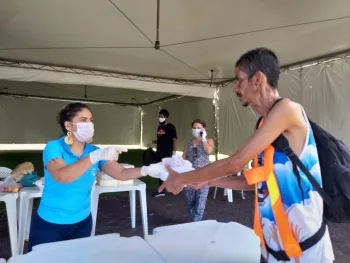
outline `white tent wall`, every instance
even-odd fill
[[[0,115],[1,123],[0,144],[44,144],[48,141],[58,137],[62,134],[56,119],[58,112],[70,102],[24,98],[19,98],[0,96]],[[95,129],[94,144],[140,145],[140,128],[141,108],[127,106],[123,106],[100,104],[88,104],[93,113],[95,125]]]
[[[299,69],[286,71],[280,74],[279,89],[281,97],[289,98],[301,104],[304,108],[308,116],[322,127],[350,146],[350,119],[347,115],[349,110],[350,92],[350,58],[346,58]],[[232,90],[232,85],[220,89],[219,112],[219,151],[223,154],[231,154],[247,139],[252,135],[255,127],[256,121],[258,117],[252,109],[243,107],[238,99]]]
[[[158,114],[160,109],[164,108],[168,110],[170,114],[169,119],[170,122],[175,125],[177,132],[178,139],[177,144],[177,150],[182,152],[186,141],[191,138],[191,123],[198,118],[204,120],[207,125],[206,129],[209,137],[213,138],[214,134],[214,114],[213,99],[206,99],[190,97],[183,97],[181,98],[143,107],[143,145],[146,145],[150,141],[156,139],[158,123]]]
[[[321,64],[308,68],[303,69],[301,73],[302,81],[301,98],[301,102],[310,118],[327,130],[350,146],[350,119],[348,115],[349,111],[350,93],[350,57],[325,64]]]
[[[253,132],[255,122],[257,118],[255,114],[252,109],[243,107],[235,94],[232,89],[232,85],[230,83],[227,87],[221,88],[219,95],[219,152],[222,154],[232,154]]]

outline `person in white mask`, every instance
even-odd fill
[[[128,151],[126,149],[113,146],[102,149],[90,144],[94,135],[94,128],[92,112],[87,105],[80,103],[71,103],[61,110],[57,119],[65,136],[48,142],[43,152],[43,157],[45,184],[40,204],[32,223],[29,240],[29,246],[28,250],[31,251],[33,246],[40,244],[86,237],[90,236],[92,228],[92,221],[90,212],[91,201],[90,194],[99,169],[110,176],[119,180],[127,180],[134,179],[147,175],[147,167],[130,169],[125,169],[116,162],[120,153]]]
[[[157,140],[152,141],[157,144],[157,150],[156,152],[157,162],[161,162],[163,158],[167,158],[171,157],[176,152],[176,148],[177,134],[175,126],[169,122],[168,117],[169,119],[169,113],[167,109],[163,109],[159,111],[159,125],[157,129]],[[158,191],[152,194],[153,197],[158,197],[165,196],[165,191],[159,192]],[[159,178],[159,187],[164,182]]]
[[[205,131],[206,126],[205,122],[197,118],[191,125],[192,129],[192,137],[185,145],[183,155],[183,159],[190,161],[195,169],[203,167],[209,164],[209,155],[213,152],[214,148],[214,144],[213,140],[208,138],[206,130]],[[189,214],[190,221],[198,221],[202,220],[203,215],[205,211],[206,203],[209,190],[208,185],[199,189],[194,189],[186,186],[183,190],[184,195]]]

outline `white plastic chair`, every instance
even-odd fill
[[[33,202],[34,198],[41,198],[42,194],[42,190],[41,192],[37,187],[23,187],[19,193],[19,199],[20,203],[19,207],[18,226],[19,224],[18,231],[18,252],[19,254],[23,254],[24,244],[25,239],[28,239],[29,235],[31,220],[32,216]]]
[[[224,196],[228,195],[227,196],[228,198],[228,202],[232,203],[233,201],[233,194],[232,189],[226,189],[225,187],[224,192]],[[218,187],[215,187],[214,194],[213,198],[215,199],[216,198],[217,190]],[[241,194],[242,199],[245,199],[245,194],[243,190],[242,189]],[[240,172],[236,174],[238,175],[236,176],[241,176],[241,172]]]
[[[224,191],[224,196],[227,196],[228,200],[228,202],[232,203],[233,201],[233,196],[232,189],[229,189],[225,188]],[[214,194],[213,198],[215,199],[217,194],[217,191],[218,187],[215,187]]]
[[[17,246],[17,203],[18,193],[0,193],[0,201],[5,202],[7,215],[9,232],[11,249],[12,256],[17,255],[18,251]],[[0,167],[0,180],[4,179],[11,174],[12,170],[10,168],[4,167]]]
[[[7,215],[9,232],[11,249],[12,256],[17,255],[18,251],[17,246],[17,204],[18,193],[0,193],[0,201],[5,202],[6,206],[6,211]]]

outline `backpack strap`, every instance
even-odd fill
[[[305,175],[310,182],[311,184],[317,191],[321,196],[325,203],[327,205],[334,215],[338,215],[338,212],[336,212],[332,205],[332,202],[330,197],[329,196],[316,180],[302,162],[299,158],[290,147],[288,141],[282,133],[273,143],[272,145],[278,150],[282,152],[288,156],[294,166],[297,166]],[[299,174],[299,170],[297,170],[293,172]]]

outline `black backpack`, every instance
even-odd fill
[[[149,147],[144,151],[143,156],[143,165],[145,165],[147,166],[154,163],[157,163],[158,161],[156,152],[150,147]]]
[[[275,149],[284,153],[288,156],[292,163],[294,173],[298,180],[301,189],[300,176],[298,168],[305,174],[312,185],[322,197],[324,202],[324,216],[327,220],[342,223],[350,221],[350,152],[347,146],[342,141],[337,139],[332,135],[310,120],[309,120],[314,136],[317,148],[320,166],[323,188],[322,188],[290,147],[288,141],[282,133],[272,144]],[[263,118],[259,118],[256,128],[262,119]],[[282,99],[278,99],[271,108],[278,102]]]

